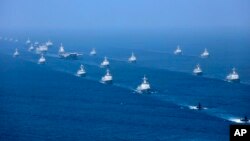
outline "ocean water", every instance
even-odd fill
[[[32,52],[27,52],[28,46],[24,44],[28,36],[24,33],[1,35],[20,39],[18,42],[0,40],[0,140],[112,140],[215,140],[229,140],[229,125],[234,123],[233,121],[246,115],[250,117],[250,94],[250,55],[250,46],[249,33],[242,32],[202,33],[122,33],[97,34],[57,32],[52,34],[44,33],[34,33],[33,36],[29,35],[32,41],[44,42],[50,38],[54,44],[45,55],[47,61],[45,65],[38,65],[37,61],[40,56]],[[111,63],[110,70],[114,78],[114,84],[106,85],[99,82],[106,70],[98,66],[106,55]],[[60,43],[64,45],[66,51],[76,51],[83,54],[78,60],[64,60],[58,58],[57,53]],[[144,75],[148,77],[154,92],[150,94],[137,94],[134,89],[140,84]],[[230,72],[232,67],[236,67],[241,79],[241,83],[230,83],[225,81],[226,75]],[[201,76],[194,76],[191,71],[198,62],[201,66],[205,75]],[[87,76],[83,78],[74,75],[81,64],[85,65]],[[208,109],[200,111],[190,109],[189,106],[197,105],[200,101]],[[127,59],[133,51],[139,60],[134,64],[127,63]],[[212,55],[204,60],[198,56],[206,47]],[[183,50],[183,56],[174,56],[173,52],[178,44]],[[20,50],[20,56],[15,58],[11,57],[16,47]],[[95,47],[97,51],[97,56],[88,56],[89,51]]]

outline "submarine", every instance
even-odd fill
[[[198,103],[197,107],[196,105],[197,110],[202,110],[203,108],[201,104],[202,103]]]
[[[245,117],[239,120],[244,123],[248,123],[249,121],[248,117],[247,116],[243,116]]]

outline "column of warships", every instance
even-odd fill
[[[46,60],[44,55],[53,44],[50,40],[44,43],[40,43],[36,40],[33,45],[29,37],[25,43],[29,46],[28,51],[32,51],[35,50],[37,54],[41,55],[39,59],[38,60],[38,64],[45,64]],[[60,58],[65,59],[76,59],[80,56],[82,55],[82,54],[75,52],[66,52],[62,44],[59,48],[58,54]],[[236,68],[232,68],[232,72],[231,72],[226,76],[226,80],[230,82],[238,82],[240,81],[240,77],[236,70]],[[139,91],[147,91],[151,89],[146,77],[144,76],[142,84],[138,88]],[[109,70],[107,68],[107,73],[102,77],[101,81],[105,83],[109,83],[113,81],[112,75],[111,74]],[[203,71],[200,65],[198,63],[193,70],[193,74],[198,75],[202,75]],[[105,55],[104,59],[100,65],[100,67],[105,68],[109,67],[110,63],[107,57]],[[135,63],[137,62],[137,58],[134,53],[133,51],[128,59],[128,63]],[[86,75],[86,71],[84,69],[83,65],[81,65],[80,68],[77,73],[78,76],[84,76]],[[205,48],[203,52],[200,55],[201,58],[208,58],[210,55],[209,51]],[[175,55],[183,55],[183,51],[179,45],[178,45],[175,51],[174,52]],[[18,57],[20,54],[17,48],[16,48],[13,54],[14,57]],[[95,56],[97,53],[95,49],[93,48],[90,52],[90,56]],[[148,87],[143,87],[147,85],[144,84],[148,84]]]
[[[26,42],[29,46],[28,51],[31,51],[36,50],[36,53],[41,55],[38,61],[38,64],[45,64],[46,60],[44,54],[48,51],[49,47],[53,45],[53,44],[49,39],[48,41],[44,43],[40,43],[36,41],[34,44],[32,44],[30,39],[28,38]],[[61,42],[58,52],[59,57],[63,59],[76,59],[82,54],[75,52],[66,52]],[[238,82],[240,81],[240,77],[236,70],[236,68],[232,68],[232,72],[231,72],[226,76],[226,80],[230,82]],[[203,71],[200,65],[198,63],[193,70],[193,74],[196,75],[202,75],[203,73]],[[109,70],[107,69],[107,72],[103,78],[102,81],[103,82],[113,81],[111,76],[112,76]],[[101,62],[100,67],[105,68],[108,68],[110,64],[110,63],[107,57],[105,56],[103,61]],[[134,53],[133,51],[128,59],[128,62],[131,63],[135,63],[137,62],[137,58]],[[208,58],[210,55],[209,51],[205,48],[203,52],[200,55],[201,58]],[[83,65],[81,65],[80,68],[79,72],[76,74],[79,76],[84,76],[86,75],[86,71],[84,69]],[[180,47],[179,44],[174,52],[175,55],[183,55],[183,51]],[[91,56],[95,56],[97,53],[94,47],[90,52],[89,55]],[[13,54],[14,57],[18,57],[20,54],[17,48],[16,48]],[[151,88],[149,87],[137,87],[139,88],[138,90],[142,91],[146,90],[147,91]],[[144,75],[143,82],[140,86],[144,86],[144,81],[145,83],[147,79]],[[109,78],[110,79],[105,79],[105,78]]]

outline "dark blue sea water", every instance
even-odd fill
[[[45,65],[37,65],[39,55],[27,51],[28,47],[25,42],[28,37],[26,33],[11,34],[7,33],[0,36],[19,38],[18,42],[0,40],[0,140],[14,140],[18,141],[37,140],[145,140],[229,140],[229,125],[233,124],[232,120],[246,115],[250,116],[250,72],[250,46],[249,33],[242,32],[200,33],[131,33],[127,32],[94,34],[86,33],[63,32],[47,33],[42,32],[29,35],[32,41],[46,42],[50,38],[54,44],[45,55],[47,61]],[[106,85],[99,82],[101,77],[105,74],[105,69],[98,67],[104,56],[108,57],[111,64],[110,69],[114,79],[114,85]],[[64,60],[58,58],[57,53],[60,42],[64,45],[66,51],[76,51],[84,54],[79,60]],[[133,92],[145,74],[148,78],[155,92],[150,94],[140,94]],[[224,80],[232,67],[236,67],[241,77],[241,83],[229,83]],[[84,78],[74,76],[80,64],[84,64],[88,75]],[[204,71],[204,76],[192,76],[192,70],[198,62]],[[195,105],[200,102],[209,109],[200,111],[188,109],[190,105]],[[139,61],[135,64],[127,64],[127,59],[133,50]],[[212,55],[204,60],[198,56],[206,47]],[[179,44],[185,53],[181,56],[173,55],[174,48]],[[19,48],[20,56],[16,58],[11,57],[15,48]],[[88,54],[92,47],[97,49],[97,56],[89,56]]]

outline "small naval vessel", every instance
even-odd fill
[[[194,74],[197,75],[202,75],[203,71],[202,73],[202,69],[201,69],[199,64],[197,64],[193,71]]]
[[[101,63],[101,67],[108,67],[110,63],[109,62],[106,56],[105,55],[103,62]]]
[[[32,41],[28,38],[26,42],[26,44],[30,44],[31,42]]]
[[[135,63],[137,59],[133,52],[132,53],[130,57],[129,56],[128,62],[133,63]]]
[[[61,47],[60,45],[58,53],[60,54],[65,53],[64,47],[63,46],[61,42]]]
[[[182,49],[181,51],[179,44],[174,52],[175,55],[181,55],[182,53]]]
[[[86,75],[86,72],[83,65],[81,63],[80,68],[77,72],[77,76],[80,76],[81,77]]]
[[[145,93],[149,92],[151,88],[150,89],[150,85],[148,81],[147,80],[146,76],[144,76],[143,79],[142,83],[138,86],[136,90],[140,93]]]
[[[210,54],[209,53],[207,49],[205,48],[203,52],[203,54],[202,52],[200,56],[203,58],[205,58],[209,57]]]
[[[44,53],[48,51],[48,46],[45,45],[47,44],[45,44],[38,46],[36,49],[36,53],[41,54],[39,53]]]
[[[113,78],[111,74],[110,73],[109,69],[107,69],[106,72],[105,76],[102,77],[101,80],[102,83],[109,83],[109,84],[113,82]]]
[[[44,44],[47,44],[45,45],[49,47],[53,45],[53,43],[49,40]]]
[[[228,74],[226,78],[227,81],[232,82],[239,82],[240,80],[239,74],[237,73],[235,68],[233,68],[231,73]]]
[[[34,46],[38,46],[39,44],[38,40],[37,42],[36,40],[34,43]]]
[[[16,57],[20,55],[18,49],[16,48],[14,53],[13,56],[14,57]]]
[[[34,49],[34,48],[33,44],[31,44],[28,50],[29,51],[33,51]]]
[[[44,56],[43,55],[42,53],[41,56],[38,61],[38,64],[45,64],[46,60]]]
[[[93,48],[90,53],[91,56],[93,56],[97,54],[95,48]]]

